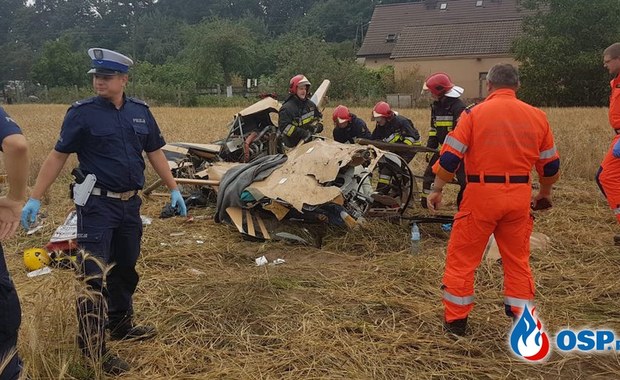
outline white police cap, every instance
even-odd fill
[[[111,50],[100,48],[89,48],[88,53],[92,61],[91,66],[92,68],[87,72],[90,74],[109,75],[124,74],[128,72],[129,67],[133,65],[133,61],[127,56]]]

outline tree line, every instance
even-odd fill
[[[167,103],[177,103],[183,93],[185,105],[194,104],[202,88],[216,85],[244,85],[246,78],[259,78],[260,91],[285,93],[290,77],[301,72],[318,84],[323,78],[331,79],[330,97],[354,102],[383,97],[397,88],[391,67],[370,70],[355,62],[355,54],[361,44],[374,8],[378,4],[404,2],[397,0],[138,0],[130,2],[102,0],[4,0],[0,2],[0,48],[4,55],[0,63],[0,85],[15,80],[32,82],[52,94],[58,88],[89,87],[89,77],[85,75],[90,63],[85,51],[90,47],[102,47],[120,51],[137,61],[131,73],[133,89],[145,96]],[[526,20],[523,36],[514,42],[514,55],[521,64],[522,82],[521,97],[538,105],[569,106],[599,106],[605,104],[608,78],[602,66],[601,51],[620,37],[620,2],[613,0],[586,2],[579,0],[522,0],[522,6],[540,11]]]

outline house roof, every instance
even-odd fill
[[[359,56],[382,56],[389,57],[396,46],[399,35],[405,27],[436,26],[450,26],[454,24],[487,22],[499,20],[522,20],[529,12],[521,9],[519,4],[521,0],[425,0],[421,2],[380,5],[376,6],[371,19],[370,24],[362,45],[357,54]],[[388,36],[395,38],[390,42]],[[481,2],[481,7],[476,5]]]
[[[521,33],[522,20],[499,20],[490,22],[484,22],[453,24],[448,28],[443,25],[417,26],[409,26],[402,29],[398,41],[391,53],[391,58],[412,58],[446,56],[500,54],[510,52],[513,39]]]

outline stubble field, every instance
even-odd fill
[[[321,249],[270,242],[262,243],[244,241],[234,228],[212,222],[213,208],[197,210],[192,215],[206,216],[188,224],[181,219],[157,219],[165,198],[144,199],[142,213],[154,219],[145,229],[138,268],[141,278],[134,300],[137,321],[156,325],[159,335],[147,342],[113,342],[109,345],[133,366],[126,379],[402,379],[439,378],[453,379],[512,378],[620,378],[620,362],[618,354],[562,354],[555,350],[544,364],[527,364],[513,357],[507,344],[510,322],[503,314],[502,269],[496,263],[482,263],[476,278],[476,307],[470,317],[472,334],[458,340],[442,332],[441,278],[448,235],[435,225],[422,225],[422,251],[416,256],[409,254],[408,225],[375,220],[355,231],[330,230]],[[620,330],[620,253],[611,240],[619,227],[592,179],[612,137],[605,109],[546,109],[562,159],[562,177],[555,187],[553,210],[537,215],[535,230],[552,238],[547,249],[534,251],[531,260],[537,288],[537,311],[550,338],[563,328],[594,327]],[[44,199],[42,209],[47,215],[46,225],[38,234],[27,236],[23,233],[4,243],[6,258],[23,305],[23,318],[18,349],[31,379],[84,379],[92,376],[75,347],[74,276],[71,270],[56,269],[49,275],[28,279],[20,257],[25,248],[43,246],[73,206],[66,195],[73,158]],[[236,108],[152,108],[167,141],[209,142],[223,136]],[[53,148],[67,106],[13,105],[4,108],[20,124],[31,145],[31,186],[46,155]],[[413,120],[426,141],[429,111],[404,109],[400,112]],[[254,257],[285,258],[285,265],[255,267]],[[413,162],[414,173],[421,174],[425,163],[421,154]],[[326,135],[331,136],[331,107],[325,108]],[[369,123],[370,109],[351,109]],[[423,213],[415,201],[411,213]],[[453,196],[449,196],[448,210],[454,209]],[[149,181],[156,178],[149,168]]]

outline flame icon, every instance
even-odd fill
[[[550,344],[547,334],[542,329],[542,323],[534,317],[535,307],[530,311],[526,304],[519,319],[514,326],[510,336],[510,345],[515,354],[529,361],[539,361],[545,358],[549,352],[550,348]]]

